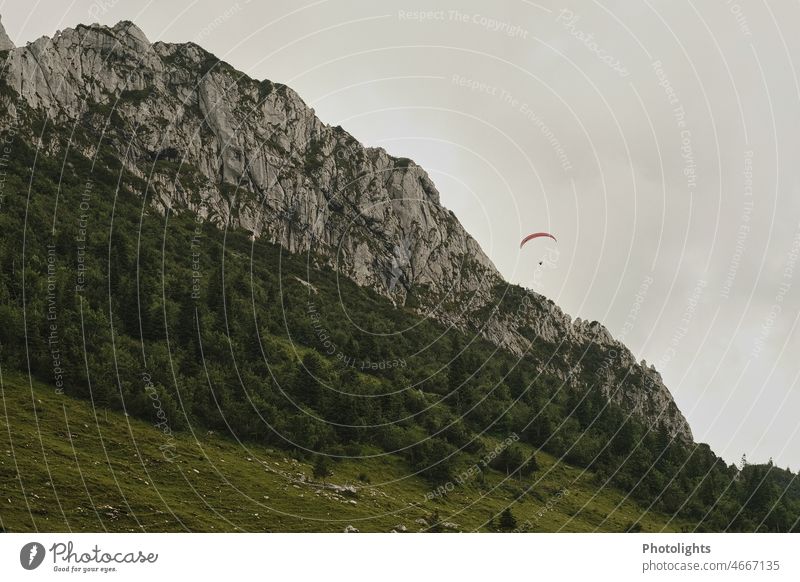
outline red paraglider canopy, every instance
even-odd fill
[[[557,242],[556,237],[549,233],[545,232],[534,233],[529,235],[522,239],[520,245],[520,249],[529,241],[536,238],[544,237],[548,237]]]

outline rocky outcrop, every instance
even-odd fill
[[[0,51],[4,51],[14,49],[15,45],[8,36],[2,24],[2,20],[0,18]]]
[[[308,253],[311,261],[321,261],[400,304],[412,304],[421,311],[463,329],[479,330],[484,337],[520,355],[529,351],[532,337],[539,337],[562,351],[561,364],[556,370],[569,383],[572,370],[580,369],[582,347],[593,345],[620,352],[619,361],[605,370],[604,390],[627,409],[654,422],[664,420],[672,433],[690,441],[692,435],[657,373],[636,363],[631,353],[598,324],[573,321],[545,297],[507,285],[477,243],[441,203],[436,188],[424,170],[410,160],[391,156],[381,148],[365,148],[342,128],[325,125],[294,91],[282,84],[252,80],[194,44],[151,43],[133,23],[122,22],[113,27],[81,26],[9,51],[2,79],[19,96],[30,109],[77,128],[74,143],[91,156],[101,135],[112,142],[128,170],[149,182],[146,194],[157,209],[191,210],[220,226],[232,224],[298,253]],[[649,379],[649,389],[621,391],[617,388],[627,365],[635,369],[638,376]],[[511,289],[522,309],[503,300]],[[5,124],[19,112],[9,103]]]

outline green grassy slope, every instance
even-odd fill
[[[387,456],[334,463],[326,485],[354,484],[358,492],[340,494],[311,482],[312,466],[271,449],[232,441],[213,434],[176,433],[166,461],[163,451],[169,437],[150,424],[119,413],[93,409],[90,403],[57,393],[51,388],[14,375],[3,377],[0,422],[0,525],[6,531],[339,531],[350,525],[362,531],[387,532],[402,524],[410,531],[430,529],[417,520],[424,519],[436,530],[432,516],[437,510],[440,522],[453,522],[463,531],[488,530],[486,522],[514,501],[529,484],[537,483],[511,507],[520,525],[535,531],[623,531],[638,518],[645,531],[676,530],[683,525],[654,512],[642,516],[641,508],[627,501],[614,511],[622,496],[614,490],[602,490],[591,503],[591,509],[581,509],[598,488],[593,476],[539,453],[540,471],[522,482],[486,468],[483,481],[475,476],[442,496],[431,497],[428,481],[409,475],[407,466],[399,457]]]

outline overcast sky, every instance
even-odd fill
[[[453,210],[508,279],[547,294],[571,315],[601,321],[639,357],[656,364],[699,440],[707,442],[729,461],[774,459],[780,465],[800,470],[800,393],[798,386],[800,344],[796,331],[800,300],[799,89],[794,62],[800,54],[798,3],[745,1],[527,2],[333,0],[312,2],[88,0],[0,1],[3,25],[17,45],[80,23],[134,20],[152,41],[195,41],[250,75],[290,84],[327,124],[340,124],[363,142],[415,160],[430,172],[446,206]],[[536,271],[542,248],[517,252],[521,235],[547,229],[559,238],[557,261]]]

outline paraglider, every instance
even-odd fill
[[[547,264],[547,269],[551,269],[555,267],[555,263],[554,256],[556,260],[558,256],[558,249],[547,249],[547,257],[538,261],[538,268],[535,273],[534,278],[534,286],[537,287],[541,285],[540,276],[541,278],[543,265]],[[521,249],[532,240],[539,238],[549,238],[556,242],[558,241],[555,236],[547,232],[537,232],[525,236],[520,243],[520,249]]]
[[[545,232],[538,232],[529,235],[523,238],[520,244],[520,249],[529,241],[537,238],[544,237],[550,238],[557,242],[557,240],[555,236],[549,233]]]

